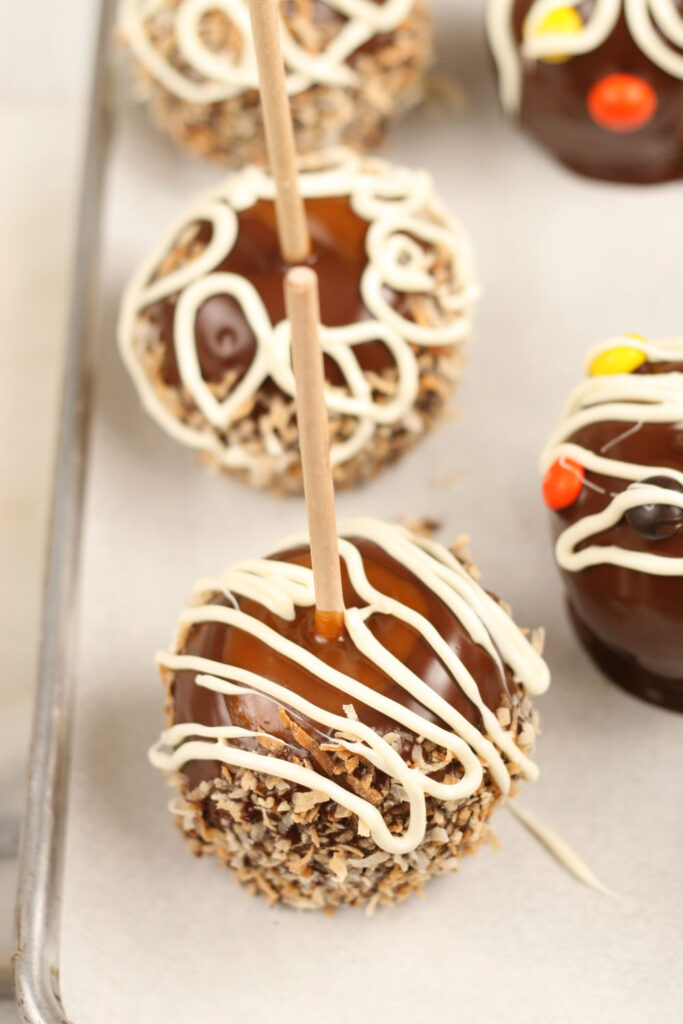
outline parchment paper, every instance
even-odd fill
[[[162,725],[162,693],[151,658],[165,644],[196,577],[216,572],[236,557],[267,552],[280,537],[305,526],[302,501],[281,501],[204,473],[192,453],[171,442],[143,413],[114,348],[117,299],[127,276],[192,191],[214,181],[217,173],[184,160],[136,114],[126,114],[119,123],[110,176],[102,273],[102,313],[84,537],[77,688],[68,817],[60,980],[65,1008],[73,1024],[224,1024],[229,1021],[349,1024],[364,1021],[524,1024],[616,1024],[678,1021],[681,1003],[682,719],[641,703],[602,681],[574,640],[565,618],[537,476],[537,455],[568,391],[578,379],[585,346],[624,330],[656,337],[683,333],[681,290],[683,190],[679,184],[640,190],[589,183],[567,173],[499,117],[481,26],[481,4],[438,3],[441,71],[458,75],[467,92],[467,110],[419,114],[392,134],[387,154],[432,169],[446,203],[464,219],[473,235],[485,292],[461,396],[461,418],[444,425],[399,465],[361,490],[338,497],[339,514],[424,515],[441,520],[444,541],[468,531],[485,583],[512,603],[521,624],[546,624],[554,686],[539,703],[544,730],[536,751],[542,778],[520,800],[566,838],[621,899],[601,896],[572,880],[505,810],[494,821],[503,847],[466,860],[459,874],[429,884],[424,897],[366,919],[362,912],[296,914],[248,897],[212,860],[193,860],[171,823],[165,780],[147,765],[146,752]]]

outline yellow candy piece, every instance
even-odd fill
[[[647,361],[647,357],[643,351],[631,346],[617,346],[604,351],[593,360],[590,367],[590,376],[598,376],[631,373]]]
[[[549,35],[572,34],[578,34],[584,28],[582,18],[574,7],[564,6],[555,9],[549,12],[542,19],[538,25],[534,27],[533,36],[537,37]],[[571,59],[570,55],[562,54],[548,55],[540,58],[544,63],[562,63]]]

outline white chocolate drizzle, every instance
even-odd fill
[[[581,857],[553,830],[541,822],[537,817],[517,803],[508,803],[508,809],[524,826],[548,851],[566,871],[583,884],[605,895],[614,896],[614,893],[605,886]]]
[[[244,415],[244,409],[269,377],[286,395],[294,398],[295,388],[290,356],[290,328],[287,319],[273,325],[260,295],[250,281],[240,275],[215,271],[235,245],[238,229],[237,213],[251,208],[260,200],[274,200],[274,185],[268,173],[252,165],[198,197],[139,268],[126,289],[122,302],[118,330],[121,353],[148,413],[173,437],[188,446],[211,452],[222,466],[233,469],[255,469],[259,456],[238,443],[225,441],[223,434]],[[300,185],[304,198],[348,197],[353,213],[370,223],[365,242],[367,261],[360,284],[361,298],[372,318],[342,326],[321,328],[322,349],[337,364],[345,386],[326,389],[328,412],[356,420],[355,427],[344,442],[331,445],[332,466],[351,460],[369,442],[379,425],[399,423],[411,410],[418,395],[419,373],[415,347],[447,347],[460,345],[471,332],[470,313],[479,293],[469,239],[462,225],[446,213],[437,197],[429,174],[362,157],[341,147],[301,161]],[[202,302],[215,295],[231,295],[238,303],[256,339],[256,353],[246,374],[223,401],[217,398],[202,376],[196,346],[195,321]],[[181,422],[157,390],[135,348],[138,319],[147,306],[178,294],[172,330],[181,383],[207,422],[197,427]],[[378,402],[354,351],[357,345],[377,340],[385,344],[396,364],[396,395]],[[212,234],[208,245],[198,256],[176,270],[155,279],[155,272],[179,238],[201,220],[210,223]],[[425,297],[435,305],[434,324],[419,324],[400,315],[385,299],[384,288]],[[272,435],[269,454],[274,466],[282,470],[296,457]],[[445,281],[434,279],[430,251],[443,253],[451,269]]]
[[[500,100],[505,111],[512,114],[519,112],[522,98],[523,60],[542,60],[558,56],[573,57],[595,51],[607,40],[614,30],[622,11],[635,44],[650,61],[672,77],[683,79],[683,17],[674,0],[595,0],[594,8],[580,31],[569,33],[541,33],[537,30],[545,18],[558,9],[580,7],[584,0],[537,0],[531,6],[523,27],[521,48],[515,37],[512,17],[515,0],[487,0],[487,33],[498,71]]]
[[[403,835],[392,834],[375,806],[313,769],[277,756],[240,748],[232,742],[264,735],[231,726],[206,727],[194,722],[175,725],[165,730],[149,754],[153,765],[171,773],[192,760],[213,760],[263,773],[324,794],[359,817],[359,829],[387,853],[400,854],[414,850],[425,838],[427,796],[446,802],[460,802],[476,794],[487,769],[503,795],[510,791],[510,762],[519,766],[525,779],[536,779],[537,767],[482,699],[476,681],[427,618],[369,584],[360,551],[348,536],[373,541],[443,601],[469,633],[493,658],[504,681],[505,665],[528,695],[545,693],[551,679],[546,664],[506,611],[472,579],[462,564],[442,546],[400,527],[365,518],[347,521],[340,526],[340,553],[355,591],[368,606],[347,608],[344,615],[346,629],[355,646],[407,693],[440,720],[438,724],[339,671],[237,607],[234,594],[246,597],[286,620],[293,620],[296,608],[314,606],[313,578],[310,569],[274,559],[251,559],[238,562],[219,578],[200,581],[195,592],[199,601],[216,592],[233,597],[233,606],[199,604],[182,613],[171,652],[157,654],[158,665],[168,670],[196,672],[195,684],[228,696],[255,692],[293,709],[338,737],[346,750],[360,755],[402,787],[411,812]],[[388,741],[352,715],[346,718],[329,712],[282,686],[250,671],[202,657],[178,653],[192,624],[218,622],[246,632],[342,693],[351,702],[370,707],[416,735],[449,751],[462,765],[462,777],[455,783],[438,782],[419,767],[410,767]],[[480,712],[482,729],[475,726],[385,648],[371,633],[366,621],[375,613],[392,616],[416,629]],[[284,541],[282,550],[308,541],[304,535]]]
[[[168,91],[179,99],[194,104],[209,104],[223,101],[258,88],[258,74],[251,33],[247,0],[183,0],[173,9],[166,0],[122,0],[119,18],[119,30],[140,65]],[[384,0],[380,4],[367,0],[324,0],[325,5],[343,17],[344,23],[323,52],[312,53],[299,44],[287,27],[287,18],[282,17],[282,46],[288,94],[295,95],[315,85],[350,87],[359,85],[359,76],[348,61],[353,54],[378,34],[393,32],[405,21],[416,0]],[[202,40],[200,28],[204,17],[213,12],[221,12],[238,32],[240,40],[239,57],[235,58],[214,51]],[[171,63],[154,45],[149,36],[148,23],[161,14],[173,20],[175,39],[183,70]]]
[[[683,559],[644,551],[632,551],[616,545],[591,545],[576,551],[586,540],[616,526],[628,510],[646,504],[663,504],[683,508],[683,492],[641,482],[656,476],[667,476],[683,484],[683,473],[666,466],[641,465],[608,457],[609,445],[597,453],[568,440],[587,425],[611,421],[638,426],[645,423],[683,424],[683,372],[657,374],[611,374],[586,377],[571,393],[558,424],[541,455],[541,469],[544,473],[556,459],[571,459],[583,466],[587,472],[637,484],[610,496],[610,501],[602,511],[577,520],[560,534],[555,547],[556,560],[563,569],[573,572],[597,565],[608,564],[655,575],[683,577]],[[621,346],[640,349],[650,362],[683,362],[683,338],[652,343],[629,335],[608,340],[590,350],[587,357],[586,371],[597,356],[610,349]]]

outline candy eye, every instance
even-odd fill
[[[633,530],[646,540],[657,541],[666,539],[677,533],[683,526],[683,508],[675,505],[659,504],[644,504],[632,508],[627,511],[625,516],[626,520]],[[629,489],[636,489],[645,485],[656,486],[683,493],[683,486],[676,479],[666,476],[655,476],[638,483],[632,484]]]
[[[599,354],[592,362],[590,366],[590,376],[601,376],[632,373],[647,361],[645,353],[640,349],[633,346],[615,346]]]
[[[532,40],[541,39],[546,36],[575,35],[581,32],[584,26],[582,19],[575,7],[567,5],[551,10],[539,19],[530,19],[524,30],[527,38]],[[556,54],[545,54],[537,59],[547,63],[562,63],[570,59],[572,55],[558,53]]]
[[[585,477],[585,468],[570,458],[560,457],[550,466],[544,478],[542,492],[546,505],[553,510],[558,511],[569,507],[577,500],[582,490]]]

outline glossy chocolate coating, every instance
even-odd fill
[[[361,299],[360,282],[367,263],[365,245],[368,223],[354,213],[347,197],[332,197],[306,200],[306,210],[313,248],[309,262],[319,275],[321,320],[327,327],[341,326],[372,318]],[[251,282],[258,292],[274,325],[285,317],[283,285],[288,266],[281,258],[277,236],[274,203],[260,200],[255,206],[238,214],[238,233],[232,252],[213,270],[238,274]],[[228,295],[216,295],[206,300],[199,309],[195,331],[198,356],[203,377],[209,382],[220,382],[228,372],[235,372],[235,384],[245,375],[255,355],[256,339],[238,303]],[[162,378],[167,385],[177,387],[180,383],[175,351],[173,325],[176,297],[172,296],[153,305],[147,312],[159,329],[164,351]],[[395,365],[390,352],[381,341],[371,341],[355,347],[362,369],[379,373]],[[403,316],[409,317],[409,299],[390,292],[387,297]],[[343,384],[343,379],[336,364],[326,358],[326,376],[333,385]],[[198,239],[205,244],[211,239],[211,226],[205,222],[199,225]]]
[[[562,572],[571,611],[582,640],[601,668],[617,683],[647,699],[679,710],[683,709],[683,577],[656,575],[610,565],[598,565],[576,572]],[[638,425],[626,422],[605,421],[587,425],[566,440],[619,461],[670,468],[683,473],[683,424],[645,423]],[[627,488],[631,482],[587,471],[585,484],[577,501],[567,509],[553,514],[554,538],[572,523],[603,510],[610,502],[612,496]],[[625,517],[613,528],[591,537],[579,547],[615,545],[633,551],[654,553],[663,557],[683,558],[683,529],[656,541],[648,540],[630,526]],[[636,372],[649,373],[675,369],[683,372],[683,364],[647,363]],[[596,491],[594,484],[606,492]]]
[[[523,63],[521,120],[525,127],[570,168],[580,173],[605,180],[636,183],[654,183],[683,177],[683,81],[668,74],[648,59],[635,43],[628,29],[622,7],[621,15],[611,35],[596,49],[558,63],[520,58]],[[587,100],[591,88],[606,76],[621,73],[635,75],[653,87],[657,97],[657,109],[651,120],[635,132],[617,132],[600,127],[589,114]],[[515,0],[513,11],[514,34],[519,46],[523,24],[534,0]],[[585,0],[575,9],[585,22],[595,7],[594,0]],[[683,0],[675,0],[676,7],[683,17]]]
[[[362,554],[370,584],[427,617],[474,676],[485,704],[495,711],[503,702],[517,701],[516,687],[507,667],[504,678],[490,655],[473,639],[449,608],[411,572],[371,541],[352,539]],[[250,669],[285,686],[324,709],[344,716],[343,706],[351,699],[244,632],[221,624],[209,623],[192,627],[182,651]],[[260,695],[226,697],[194,684],[195,672],[183,671],[176,674],[173,686],[174,723],[194,722],[209,725],[237,725],[253,730],[264,730],[291,745],[279,756],[309,757],[280,720],[277,702]],[[345,632],[336,640],[322,640],[314,630],[314,609],[298,609],[294,621],[286,621],[246,598],[236,597],[239,607],[302,647],[312,651],[326,663],[350,675],[433,722],[440,721],[358,651]],[[426,642],[411,628],[395,618],[377,614],[368,619],[369,627],[381,643],[471,722],[480,726],[480,714]],[[353,701],[359,719],[382,735],[395,730],[403,737],[404,756],[409,756],[415,737],[377,711]],[[217,762],[191,762],[184,768],[192,787],[221,773]],[[331,737],[318,725],[292,710],[291,717],[321,743]],[[275,555],[276,559],[310,566],[310,554],[306,547]],[[365,606],[351,586],[342,562],[345,606]],[[232,606],[232,600],[219,594],[212,603]]]

